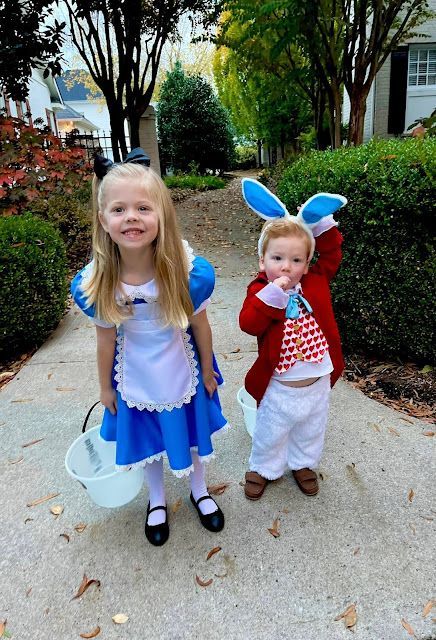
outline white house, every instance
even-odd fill
[[[64,108],[62,98],[56,83],[51,74],[46,78],[43,77],[43,70],[39,69],[33,69],[29,84],[29,96],[23,101],[14,101],[8,98],[4,90],[0,92],[0,108],[8,115],[14,117],[18,117],[32,124],[38,119],[42,119],[43,123],[48,125],[55,134],[58,134],[57,125],[55,117],[55,113]]]
[[[418,120],[429,116],[436,107],[436,17],[421,25],[417,30],[428,37],[410,39],[394,50],[376,76],[367,99],[367,107],[364,128],[364,142],[374,136],[387,137],[412,133],[408,129],[411,124]],[[348,123],[350,111],[349,95],[344,91],[343,121]],[[429,0],[431,10],[436,11],[436,0]]]

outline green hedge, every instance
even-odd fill
[[[343,261],[339,272],[332,285],[336,315],[347,351],[363,351],[380,356],[398,357],[417,361],[434,362],[436,353],[434,300],[435,292],[436,253],[434,239],[434,204],[436,165],[436,138],[421,139],[374,141],[356,148],[344,149],[332,152],[315,152],[301,159],[283,173],[277,192],[291,211],[313,194],[322,191],[341,193],[348,197],[348,205],[336,215],[345,239]]]
[[[92,231],[91,208],[91,197],[90,188],[87,183],[81,190],[76,190],[74,195],[53,195],[46,199],[38,199],[31,202],[27,207],[26,213],[30,213],[51,223],[59,232],[65,244],[68,264],[70,270],[77,271],[89,260],[91,253],[91,235]]]
[[[63,313],[67,296],[65,247],[57,231],[48,223],[31,216],[0,217],[0,358],[5,359],[23,351],[40,345],[58,323]]]
[[[226,187],[226,182],[221,178],[214,176],[181,175],[170,176],[164,177],[164,182],[169,189],[177,188],[198,190],[203,191],[207,190],[220,189]]]

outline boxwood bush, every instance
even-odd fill
[[[77,190],[74,195],[54,195],[43,199],[39,198],[29,203],[26,211],[51,223],[59,232],[65,244],[68,266],[73,271],[80,269],[89,260],[91,253],[91,229],[92,225],[91,214],[91,195],[89,186],[85,185],[81,191]]]
[[[27,349],[39,346],[58,323],[64,311],[67,294],[65,249],[62,239],[52,225],[37,218],[28,215],[22,216],[0,217],[0,359],[4,360]]]
[[[278,186],[277,193],[291,211],[313,194],[322,191],[341,193],[348,197],[348,205],[337,214],[345,241],[343,246],[344,256],[340,270],[332,284],[332,289],[336,314],[346,350],[434,363],[436,349],[434,308],[436,257],[434,238],[434,205],[436,165],[436,138],[422,139],[373,141],[359,147],[329,152],[315,152],[299,160],[284,172]]]

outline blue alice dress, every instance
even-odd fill
[[[228,425],[223,417],[217,391],[210,397],[203,384],[198,353],[191,329],[182,329],[163,325],[156,284],[154,280],[140,286],[122,285],[123,290],[116,297],[132,302],[133,313],[117,327],[117,341],[112,376],[112,384],[117,393],[117,413],[113,415],[105,409],[100,434],[105,441],[116,441],[116,464],[120,469],[148,463],[166,456],[171,469],[176,476],[188,475],[193,469],[191,451],[196,450],[203,463],[213,457],[212,435]],[[184,241],[189,267],[189,290],[195,314],[205,309],[209,303],[215,281],[213,267],[203,258],[194,256],[188,244]],[[104,327],[114,326],[96,317],[94,305],[89,306],[82,285],[92,273],[92,262],[76,275],[71,285],[72,295],[78,307],[98,325]],[[219,373],[218,384],[223,382],[214,357],[214,370]]]

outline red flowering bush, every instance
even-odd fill
[[[45,199],[53,195],[76,194],[78,189],[82,190],[85,182],[92,178],[92,169],[82,148],[74,147],[64,147],[59,139],[47,128],[41,129],[31,126],[16,118],[0,116],[0,215],[8,215],[20,214],[29,209],[29,203],[37,199]]]

